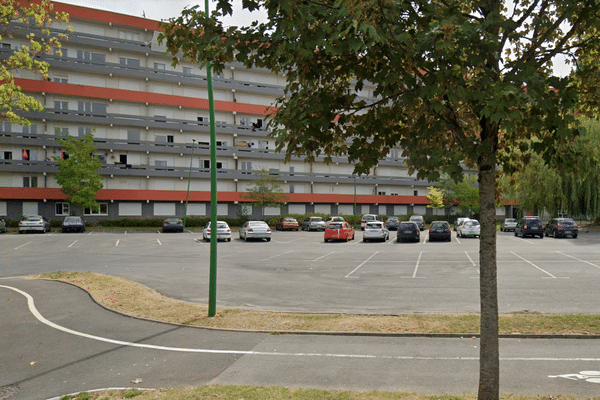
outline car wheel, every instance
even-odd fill
[[[350,239],[350,235],[347,235],[345,239],[346,242],[349,242]]]
[[[573,238],[575,239],[579,236],[576,234],[572,236],[574,237]]]
[[[543,239],[545,237],[543,236],[545,235],[541,234],[539,235],[540,239]]]
[[[266,241],[269,242],[271,241],[271,238],[267,238]]]

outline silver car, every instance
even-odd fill
[[[23,216],[19,223],[19,233],[21,234],[25,232],[43,232],[41,233],[49,232],[51,228],[50,223],[46,218],[38,215],[30,215],[28,216]]]
[[[513,218],[507,218],[502,222],[501,227],[501,231],[504,232],[508,231],[512,231],[514,232],[517,226],[518,222],[518,220]]]
[[[309,217],[303,221],[302,224],[301,229],[304,230],[310,230],[308,231],[316,230],[320,230],[324,231],[326,228],[326,224],[322,217]]]
[[[247,241],[253,239],[257,239],[269,241],[271,240],[271,230],[265,222],[261,221],[248,221],[239,229],[239,238]]]
[[[458,226],[457,231],[457,236],[462,237],[466,237],[470,236],[475,237],[480,237],[480,224],[477,220],[469,219],[464,221]]]
[[[385,226],[384,222],[380,221],[376,221],[372,222],[367,222],[364,229],[363,236],[363,242],[366,242],[370,240],[376,240],[387,241],[389,238],[389,231]]]
[[[216,225],[217,227],[217,240],[231,241],[231,230],[227,222],[223,221],[217,221]],[[211,235],[211,222],[209,221],[203,230],[203,237],[204,241],[210,241]]]

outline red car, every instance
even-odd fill
[[[324,237],[324,241],[327,242],[333,240],[341,240],[345,241],[354,240],[355,236],[355,229],[347,222],[332,222],[327,225],[325,230]]]
[[[279,220],[276,224],[276,230],[282,230],[280,231],[289,230],[293,230],[298,231],[299,229],[299,224],[295,218],[288,217],[284,217]]]

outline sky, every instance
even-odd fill
[[[202,0],[163,0],[159,1],[153,0],[98,0],[94,1],[88,0],[56,0],[63,3],[72,4],[90,8],[106,10],[123,14],[146,18],[158,21],[162,20],[166,20],[180,16],[183,8],[199,5],[203,11],[206,2]],[[265,12],[259,12],[249,13],[241,8],[241,0],[234,0],[234,9],[233,16],[223,20],[224,26],[246,26],[255,20],[263,20],[267,17]],[[559,60],[555,60],[554,71],[556,76],[563,76],[567,75],[571,67],[565,64]],[[216,8],[216,1],[209,0],[209,6],[211,12]]]

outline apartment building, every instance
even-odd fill
[[[158,217],[183,214],[189,185],[188,215],[210,215],[210,169],[217,168],[218,216],[237,217],[243,207],[256,216],[261,212],[257,207],[248,207],[242,197],[255,177],[253,171],[263,169],[276,172],[290,201],[284,207],[264,210],[267,215],[319,212],[329,214],[353,214],[355,197],[358,207],[357,212],[391,215],[432,213],[426,208],[429,183],[417,180],[408,174],[399,149],[392,150],[369,175],[353,176],[353,166],[342,156],[327,165],[322,158],[310,164],[297,157],[285,164],[283,154],[278,153],[266,127],[265,119],[275,98],[283,93],[285,78],[260,69],[249,70],[233,62],[219,75],[212,76],[215,108],[217,163],[211,167],[207,80],[206,71],[196,64],[188,63],[172,67],[163,47],[158,44],[158,21],[59,3],[55,3],[55,10],[68,12],[74,32],[63,45],[62,55],[57,53],[43,57],[50,65],[50,81],[32,73],[20,72],[17,81],[24,91],[41,101],[46,111],[24,114],[33,124],[25,127],[4,122],[0,128],[0,217],[16,219],[25,214],[39,214],[55,220],[71,213],[83,213],[87,218]],[[61,132],[76,136],[92,132],[103,164],[99,172],[103,178],[104,189],[98,193],[99,212],[72,209],[56,182],[57,164],[53,157],[63,154],[56,138]],[[0,43],[0,51],[8,52],[26,43],[23,37]],[[365,88],[361,95],[372,98],[372,90]],[[54,25],[51,30],[64,31],[66,26]]]

